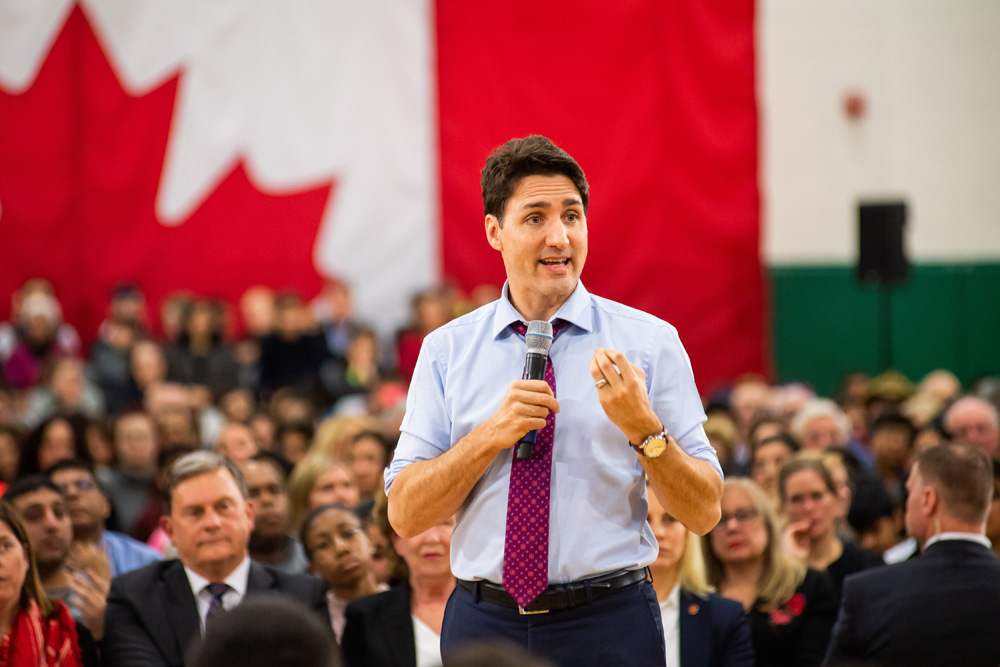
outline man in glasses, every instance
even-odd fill
[[[75,459],[65,459],[56,463],[47,470],[48,477],[63,495],[72,524],[74,542],[94,545],[107,555],[111,577],[139,568],[162,558],[156,550],[126,535],[105,529],[105,524],[111,512],[110,502],[98,484],[93,473],[86,463]]]

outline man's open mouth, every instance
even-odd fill
[[[562,258],[560,259],[544,259],[540,260],[542,264],[553,266],[567,265],[569,261],[569,258]]]

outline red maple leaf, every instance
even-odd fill
[[[237,164],[200,206],[177,226],[166,227],[155,218],[154,205],[169,135],[179,77],[183,72],[138,98],[126,93],[82,10],[73,9],[29,90],[17,95],[0,93],[0,320],[9,316],[10,294],[31,276],[51,279],[68,320],[78,327],[85,339],[92,338],[106,311],[110,290],[121,280],[135,281],[144,288],[154,321],[156,306],[173,290],[184,289],[233,301],[250,285],[292,288],[310,296],[322,284],[313,262],[313,250],[320,221],[334,183],[281,194],[263,193],[249,178],[242,164]]]

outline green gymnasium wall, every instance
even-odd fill
[[[778,382],[799,381],[809,382],[821,395],[832,395],[845,374],[858,371],[874,374],[882,370],[880,357],[881,299],[878,286],[858,284],[853,265],[783,265],[771,267],[773,322],[773,356]],[[891,365],[915,381],[934,368],[949,368],[966,384],[986,374],[1000,374],[1000,262],[995,263],[925,264],[913,265],[909,283],[893,288],[890,299]]]

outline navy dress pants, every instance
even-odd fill
[[[661,614],[652,585],[646,581],[594,602],[542,614],[522,615],[516,610],[479,599],[475,594],[457,586],[449,599],[444,617],[441,639],[442,656],[447,667],[449,651],[469,641],[503,639],[522,646],[535,655],[546,658],[562,667],[608,666],[662,667],[666,664]]]

